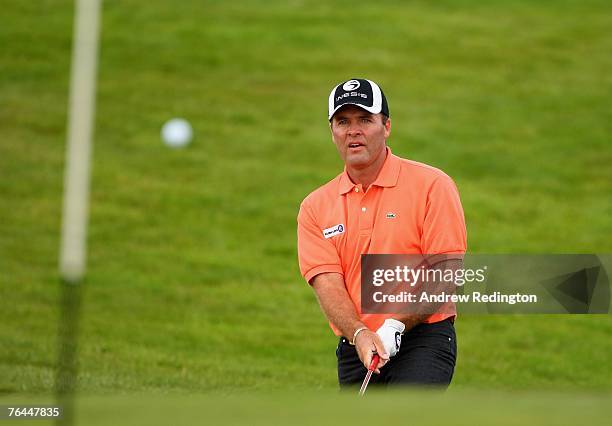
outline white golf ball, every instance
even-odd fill
[[[173,148],[179,148],[185,146],[191,142],[193,135],[193,131],[191,125],[187,120],[180,118],[174,118],[167,121],[163,126],[161,132],[161,137],[165,144]]]

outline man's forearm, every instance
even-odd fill
[[[337,327],[343,336],[354,342],[357,353],[365,368],[370,368],[373,354],[378,353],[381,358],[375,371],[379,375],[380,369],[389,361],[389,356],[381,339],[374,331],[368,329],[359,318],[357,311],[346,289],[343,276],[337,273],[325,273],[316,276],[311,283],[316,294],[321,307],[329,321]],[[365,328],[359,334],[357,339],[352,339],[359,328]]]
[[[406,327],[405,332],[409,330],[424,321],[441,307],[444,304],[441,302],[421,303],[421,313],[401,314],[394,315],[393,318],[403,323]],[[463,261],[459,259],[452,259],[448,260],[444,260],[431,266],[430,269],[444,271],[451,270],[455,271],[463,268]],[[453,294],[456,288],[454,283],[440,282],[427,283],[427,285],[439,292],[443,291]],[[419,282],[416,288],[423,288],[424,282]]]
[[[320,305],[328,320],[337,327],[344,336],[351,339],[358,328],[366,326],[361,321],[345,287],[343,275],[335,273],[320,274],[313,278],[312,285],[318,299]]]
[[[399,314],[393,316],[393,318],[403,323],[406,327],[403,333],[407,332],[414,327],[426,320],[431,314],[423,314],[419,315],[413,314],[409,314],[403,315]]]

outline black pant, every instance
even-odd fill
[[[457,350],[455,329],[451,318],[440,322],[429,324],[423,323],[418,325],[403,335],[400,350],[381,370],[381,375],[373,374],[369,386],[390,385],[429,385],[447,387],[450,383],[453,375],[456,359]],[[355,347],[349,344],[347,338],[341,338],[336,351],[338,362],[338,377],[341,388],[351,388],[360,386],[366,374],[367,370],[359,359]]]

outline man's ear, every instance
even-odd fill
[[[389,118],[387,118],[387,120],[384,125],[385,127],[385,138],[387,138],[390,136],[391,128],[391,119]]]

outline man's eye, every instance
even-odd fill
[[[370,123],[371,121],[371,119],[367,118],[362,118],[362,123]]]

